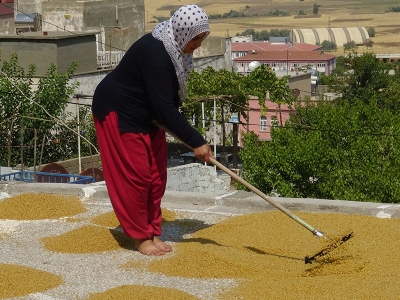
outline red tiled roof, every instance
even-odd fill
[[[14,13],[13,6],[14,8],[14,0],[1,0],[0,11],[0,15],[4,16],[5,15],[13,15]],[[8,3],[10,4],[7,4]]]
[[[288,44],[272,44],[268,42],[232,42],[232,52],[242,52],[255,50],[260,51],[285,51],[288,49],[291,51],[315,51],[321,49],[320,45],[307,44],[303,43],[296,43]]]
[[[325,61],[330,60],[335,58],[335,56],[330,54],[326,54],[322,52],[312,51],[258,51],[255,53],[250,52],[246,55],[242,57],[236,58],[234,60],[235,62],[242,61],[272,61],[270,60],[279,61],[295,60],[298,61],[307,60],[307,61],[311,60],[320,61],[318,60]]]

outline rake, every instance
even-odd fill
[[[319,257],[325,256],[344,243],[354,236],[353,232],[346,235],[338,239],[331,239],[328,237],[321,231],[312,226],[290,211],[266,195],[258,189],[233,172],[215,159],[210,157],[210,162],[218,168],[223,171],[229,175],[236,181],[240,183],[275,207],[311,232],[311,233],[319,238],[324,238],[330,241],[330,244],[322,250],[314,255],[305,257],[305,263],[310,264]],[[153,123],[179,141],[187,147],[193,151],[194,149],[181,140],[179,137],[172,132],[164,125],[153,119]]]

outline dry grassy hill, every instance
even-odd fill
[[[268,30],[275,28],[281,29],[333,27],[349,27],[362,26],[367,28],[374,27],[377,35],[371,39],[374,41],[373,53],[400,53],[400,25],[398,21],[400,13],[388,12],[391,8],[400,6],[400,2],[396,0],[384,0],[380,1],[370,0],[355,1],[341,0],[315,0],[311,1],[287,0],[250,0],[246,1],[232,0],[223,0],[217,1],[199,0],[198,2],[182,0],[145,0],[146,20],[146,30],[150,31],[154,26],[155,16],[162,16],[169,17],[171,12],[183,5],[195,3],[202,7],[208,15],[227,13],[231,10],[244,13],[249,17],[212,19],[210,24],[212,36],[232,36],[252,28],[257,31]],[[264,16],[277,10],[287,12],[289,16]],[[313,15],[313,3],[320,5],[318,15]],[[344,49],[340,48],[335,54],[342,55]],[[297,15],[300,10],[306,12],[305,16]],[[357,52],[361,53],[368,50],[360,47]]]

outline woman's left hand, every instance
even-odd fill
[[[194,153],[197,158],[204,162],[210,163],[210,157],[215,159],[215,158],[212,151],[210,146],[207,144],[205,144],[199,147],[195,148],[194,149]]]

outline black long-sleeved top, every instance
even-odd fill
[[[152,123],[154,119],[162,123],[187,144],[194,148],[204,145],[206,141],[196,130],[192,128],[178,109],[180,101],[178,94],[179,86],[173,63],[162,42],[156,39],[150,34],[146,34],[132,45],[125,54],[117,67],[100,82],[95,91],[92,106],[92,113],[101,121],[109,112],[115,111],[118,117],[120,132],[152,133],[157,127]]]

